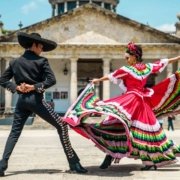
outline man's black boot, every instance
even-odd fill
[[[78,162],[77,163],[71,164],[70,165],[70,170],[77,173],[86,173],[89,171],[87,169],[83,168],[81,164]]]
[[[0,177],[3,177],[5,175],[3,171],[2,173],[0,170]]]
[[[4,171],[7,169],[8,165],[7,161],[3,160],[1,160],[0,163],[0,177],[1,177],[5,175],[4,172]]]

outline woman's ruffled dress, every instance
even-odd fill
[[[109,75],[109,79],[115,83],[121,80],[126,88],[125,92],[121,95],[107,100],[101,101],[95,94],[94,85],[90,84],[88,85],[67,112],[64,119],[75,131],[87,138],[91,139],[99,149],[115,158],[117,160],[126,157],[132,157],[136,159],[141,159],[144,165],[152,165],[161,166],[174,163],[177,161],[176,156],[180,156],[180,146],[175,144],[172,140],[168,140],[156,117],[165,116],[171,114],[179,114],[180,110],[179,108],[180,100],[180,70],[152,88],[144,88],[148,77],[150,74],[162,72],[167,64],[167,59],[163,59],[154,63],[148,63],[146,64],[140,63],[133,66],[124,66]],[[100,122],[92,122],[89,117],[95,116],[100,115]]]

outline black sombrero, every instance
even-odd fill
[[[18,41],[21,46],[26,49],[30,47],[28,46],[34,42],[39,43],[43,45],[43,51],[50,51],[56,48],[57,46],[57,44],[53,41],[47,39],[41,38],[40,34],[36,33],[34,33],[28,34],[23,32],[19,32],[17,36],[18,37]]]

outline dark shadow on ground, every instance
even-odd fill
[[[113,177],[120,177],[129,176],[133,176],[135,171],[146,172],[148,171],[140,171],[143,166],[138,164],[125,164],[123,165],[113,165],[109,167],[110,168],[104,170],[99,168],[100,167],[95,166],[91,166],[87,167],[88,171],[89,171],[88,174],[91,175]],[[149,171],[162,171],[171,172],[180,171],[180,169],[177,169],[180,165],[176,164],[168,166],[167,166],[156,169],[158,170],[150,169]]]
[[[88,173],[84,174],[79,174],[77,175],[95,176],[114,177],[124,177],[133,176],[135,171],[147,172],[145,171],[141,171],[141,168],[144,166],[137,164],[125,164],[123,165],[113,165],[111,166],[107,169],[101,169],[97,166],[86,166]],[[75,173],[68,170],[67,171],[56,169],[29,169],[31,170],[17,171],[12,171],[7,173],[6,177],[9,176],[15,176],[21,174],[60,174],[64,173],[73,174]],[[180,171],[180,169],[173,169],[173,167],[175,168],[180,167],[180,165],[176,164],[176,165],[167,166],[162,168],[158,168],[156,171],[172,172],[176,171]],[[152,169],[148,171],[154,171],[156,170]]]
[[[132,174],[131,171],[136,171],[140,169],[140,166],[130,164],[132,165],[128,165],[120,166],[118,165],[112,166],[107,169],[103,170],[101,169],[97,166],[87,166],[88,173],[84,174],[79,174],[77,175],[96,176],[115,177],[122,177],[129,176],[133,176],[133,172]],[[5,177],[12,176],[14,176],[22,174],[59,174],[63,173],[72,174],[72,175],[75,173],[68,170],[67,171],[55,169],[29,169],[31,170],[17,171],[9,171]]]
[[[17,175],[22,174],[57,174],[64,173],[64,171],[57,169],[29,169],[31,170],[18,171],[14,171],[8,172],[10,173],[5,176],[5,177]]]

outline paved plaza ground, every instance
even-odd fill
[[[139,171],[142,166],[140,160],[127,159],[127,158],[122,159],[119,165],[113,165],[107,170],[102,170],[98,168],[102,161],[104,157],[104,153],[98,150],[91,141],[84,138],[77,134],[72,130],[69,131],[71,140],[74,148],[78,154],[81,160],[82,165],[86,167],[89,172],[84,175],[76,174],[72,174],[68,172],[68,165],[55,129],[30,129],[26,127],[23,132],[9,162],[9,167],[6,173],[7,177],[1,177],[0,179],[9,180],[59,180],[63,179],[70,180],[114,180],[118,179],[125,180],[157,180],[161,179],[166,180],[176,180],[180,179],[180,163],[162,168],[160,168],[156,171]],[[9,128],[4,128],[0,127],[0,154],[2,154],[6,139],[9,133]],[[174,132],[170,131],[166,131],[168,137],[174,139],[180,145],[180,130],[175,130]]]

